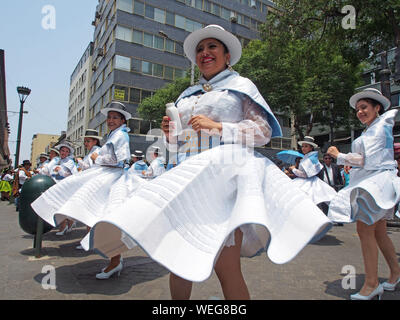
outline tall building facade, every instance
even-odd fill
[[[184,56],[183,47],[183,41],[189,33],[210,24],[216,24],[220,25],[237,36],[244,46],[251,40],[259,37],[258,27],[265,21],[268,10],[275,6],[272,2],[264,0],[104,0],[99,0],[93,24],[95,28],[93,41],[94,45],[90,94],[89,127],[97,129],[103,136],[107,131],[105,117],[99,112],[110,100],[118,100],[124,103],[133,116],[128,125],[131,130],[131,148],[143,150],[150,142],[146,141],[145,136],[154,124],[148,121],[142,120],[137,112],[138,105],[145,98],[152,95],[155,91],[178,78],[183,77],[191,70],[190,61]]]
[[[76,146],[75,153],[78,156],[84,156],[85,152],[82,138],[85,132],[88,127],[89,117],[90,93],[90,85],[92,72],[92,68],[93,42],[90,42],[70,77],[69,107],[68,116],[68,120],[66,136],[67,140],[71,141]]]

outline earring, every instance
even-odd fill
[[[233,71],[233,69],[229,62],[226,63],[226,64],[229,71]]]

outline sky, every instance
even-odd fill
[[[19,162],[30,158],[32,138],[34,134],[59,134],[67,129],[67,121],[69,101],[70,77],[88,45],[93,40],[94,26],[90,25],[94,19],[97,0],[2,0],[0,6],[0,49],[5,50],[6,91],[8,118],[10,129],[9,145],[11,157],[14,163],[15,156],[19,113],[13,113],[9,111],[19,112],[20,104],[17,89],[18,85],[30,88],[31,92],[24,105],[24,111],[28,111],[23,117]]]

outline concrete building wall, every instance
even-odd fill
[[[122,100],[134,117],[128,124],[131,129],[131,136],[133,140],[143,143],[143,139],[134,138],[135,135],[144,135],[149,127],[149,123],[143,123],[136,111],[140,101],[133,101],[131,92],[136,93],[142,99],[173,80],[166,76],[166,70],[172,68],[175,76],[179,77],[190,71],[190,62],[183,54],[183,41],[190,32],[190,28],[194,25],[198,28],[211,24],[218,24],[235,34],[245,46],[251,39],[258,38],[257,24],[265,21],[268,7],[274,5],[270,1],[218,0],[202,1],[165,0],[161,1],[155,0],[114,0],[99,0],[95,21],[94,41],[94,50],[92,66],[94,69],[92,77],[89,117],[89,127],[99,130],[103,136],[107,131],[105,117],[99,112],[111,99]],[[135,63],[144,64],[155,64],[163,70],[162,75],[148,75],[143,70],[137,71]],[[130,61],[130,70],[125,70],[117,65],[116,55]],[[163,41],[163,48],[145,42],[145,37],[153,37],[154,43]],[[129,39],[121,39],[119,32],[123,28],[128,28]],[[220,14],[209,13],[211,6],[220,10]],[[174,44],[174,52],[170,52],[167,48],[167,42]],[[143,42],[137,41],[137,34],[141,32]],[[236,17],[236,22],[230,19],[231,14]],[[184,25],[179,25],[177,20],[184,21]],[[122,86],[122,91],[118,91],[118,86]],[[142,12],[137,8],[144,8]],[[100,51],[104,55],[97,55]],[[159,19],[160,14],[163,20]]]
[[[87,128],[89,120],[90,86],[92,70],[91,69],[93,49],[93,43],[91,42],[86,49],[84,53],[71,76],[70,85],[69,108],[67,130],[67,140],[71,141],[76,146],[76,155],[84,157],[85,153],[83,142],[83,138],[84,133]]]

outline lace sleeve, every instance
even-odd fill
[[[295,169],[292,169],[293,175],[294,173],[297,177],[306,178],[307,178],[307,176],[306,172],[302,171],[304,170],[293,168]]]
[[[109,143],[108,143],[102,147],[99,151],[98,156],[95,161],[96,164],[101,165],[109,165],[113,166],[117,164],[118,163],[116,153],[115,155],[113,144]]]
[[[363,167],[364,165],[364,159],[363,155],[356,153],[350,153],[346,154],[340,153],[339,154],[337,158],[337,164],[340,165],[352,166]]]
[[[267,120],[264,116],[264,111],[254,102],[250,98],[246,97],[243,100],[243,120],[237,123],[232,123],[222,122],[222,140],[226,143],[240,143],[249,146],[261,146],[268,144],[271,138],[272,132]]]

